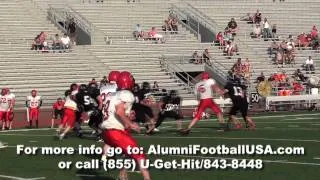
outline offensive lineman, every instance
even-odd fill
[[[42,104],[42,100],[40,95],[39,97],[36,90],[32,90],[31,92],[31,96],[27,96],[26,105],[26,106],[29,110],[29,126],[31,129],[32,125],[32,121],[35,121],[36,123],[36,128],[38,128],[38,121],[40,110],[39,110]]]
[[[151,178],[148,169],[141,168],[142,161],[146,160],[145,154],[128,154],[128,147],[138,147],[136,140],[132,137],[129,131],[133,130],[140,133],[140,127],[134,122],[129,118],[131,109],[133,104],[135,100],[134,96],[130,90],[134,87],[134,81],[132,75],[128,72],[121,72],[117,80],[117,84],[119,91],[112,96],[108,108],[107,107],[108,115],[107,120],[102,122],[101,126],[104,130],[102,134],[102,137],[105,143],[113,147],[120,147],[124,153],[135,160],[139,166],[142,175],[145,180],[151,180]],[[121,169],[119,174],[120,179],[127,179],[127,172],[125,169]]]
[[[208,108],[210,108],[217,116],[219,122],[222,128],[225,128],[224,117],[223,119],[223,114],[220,108],[213,100],[213,96],[212,94],[213,90],[214,90],[222,96],[223,94],[224,96],[224,91],[219,88],[216,84],[215,80],[211,79],[208,72],[203,72],[201,76],[202,80],[195,85],[195,94],[200,97],[200,102],[198,106],[198,110],[195,116],[186,129],[184,129],[180,132],[183,134],[189,134],[190,131],[193,126],[200,120],[203,113]]]
[[[176,90],[171,90],[168,95],[162,98],[159,103],[159,107],[160,111],[158,117],[158,119],[155,126],[156,128],[159,127],[164,119],[169,117],[174,118],[176,119],[177,123],[177,130],[181,130],[182,126],[182,121],[181,119],[183,118],[180,105],[181,105],[181,98],[178,94]]]
[[[231,81],[228,81],[225,87],[225,93],[228,94],[231,99],[233,103],[232,107],[229,113],[229,122],[234,122],[236,126],[236,129],[241,129],[241,123],[237,120],[236,115],[239,110],[241,114],[249,129],[255,129],[255,124],[252,120],[248,115],[248,103],[245,91],[246,87],[242,84],[238,78],[236,78]]]

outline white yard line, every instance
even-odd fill
[[[315,157],[312,159],[319,160],[320,160],[320,157]]]
[[[86,174],[76,174],[76,176],[81,177],[96,177],[96,175]]]
[[[25,178],[13,176],[4,175],[0,175],[0,178],[10,179],[15,180],[37,180],[46,179],[46,177],[41,177],[29,178]]]

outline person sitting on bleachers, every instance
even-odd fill
[[[53,49],[61,49],[62,48],[62,44],[61,40],[59,36],[59,34],[55,34],[55,36],[53,42]]]
[[[253,32],[251,33],[251,37],[254,38],[260,38],[262,33],[262,31],[260,25],[261,24],[255,24],[257,25],[253,28]]]
[[[151,31],[148,32],[149,37],[153,40],[155,40],[159,42],[159,41],[163,43],[164,43],[163,35],[159,34],[158,33],[156,29],[156,27],[152,27]]]
[[[202,58],[206,64],[209,64],[207,65],[212,66],[212,64],[210,60],[212,59],[212,58],[208,50],[209,49],[205,49],[203,52]]]
[[[239,77],[243,77],[244,76],[243,71],[243,65],[241,59],[242,58],[238,58],[236,63],[233,65],[232,69],[231,69],[234,74]]]
[[[236,22],[234,18],[231,18],[231,20],[228,24],[228,26],[227,26],[229,30],[233,36],[236,35],[237,27],[238,27]]]
[[[68,34],[64,34],[64,36],[60,38],[63,50],[64,49],[69,49],[70,48],[70,44],[71,40],[70,39],[67,35]]]
[[[260,24],[262,19],[262,15],[259,11],[259,10],[258,8],[253,18],[253,23],[258,24]]]
[[[312,28],[310,35],[311,33],[311,37],[312,39],[318,36],[318,31],[316,26],[314,25]]]
[[[272,42],[269,48],[268,47],[269,57],[272,57],[270,56],[275,55],[276,57],[277,53],[277,52],[279,48],[279,46],[276,41],[272,40]]]
[[[273,24],[271,30],[272,38],[277,39],[278,39],[277,32],[277,28],[276,24]]]
[[[308,78],[304,76],[304,74],[300,71],[302,70],[298,69],[294,72],[293,76],[294,78],[299,80],[303,82],[307,82],[306,81]]]
[[[248,21],[246,22],[252,24],[254,20],[253,19],[254,17],[249,13],[248,12],[245,16],[241,17],[240,16],[240,21]]]
[[[40,34],[35,37],[37,38],[35,38],[33,43],[32,46],[31,50],[43,50],[44,46],[44,43],[46,39],[47,33],[43,32],[40,33]]]
[[[296,61],[294,61],[295,59],[295,54],[294,56],[295,48],[295,44],[293,40],[294,39],[290,39],[290,40],[287,44],[287,52],[286,57],[288,65],[289,64]]]
[[[226,47],[225,45],[224,53],[228,54],[226,55],[229,56],[231,58],[235,52],[238,52],[238,50],[237,46],[233,40],[232,41],[228,41]]]
[[[244,78],[248,81],[250,80],[252,67],[251,68],[251,64],[248,58],[246,58],[246,60],[242,67],[242,70]]]
[[[304,64],[306,72],[308,75],[311,71],[312,74],[315,73],[315,69],[314,62],[311,56],[310,55],[306,61],[305,62],[305,66]]]
[[[305,48],[309,46],[310,45],[310,41],[307,35],[303,32],[299,35],[298,34],[297,41],[298,47],[303,47]]]
[[[173,33],[177,34],[178,32],[178,19],[175,17],[171,19],[171,23],[172,33]]]
[[[304,86],[298,82],[297,81],[293,81],[292,85],[293,89],[293,90],[292,94],[295,95],[300,95],[302,91],[303,93],[304,89]]]
[[[318,35],[314,37],[313,37],[310,44],[313,50],[317,50],[319,47],[320,43],[319,40],[320,42]]]
[[[194,51],[194,54],[193,52],[192,56],[190,60],[190,63],[198,64],[202,64],[202,62],[201,58],[198,54],[198,51]]]
[[[219,43],[219,48],[222,48],[223,47],[225,43],[224,42],[224,38],[222,33],[221,30],[218,34],[217,32],[216,38],[216,42]]]
[[[162,28],[162,32],[163,30],[166,34],[167,31],[171,31],[171,26],[169,25],[168,20],[165,20],[163,25]]]
[[[143,38],[143,34],[142,27],[141,28],[140,24],[137,24],[135,28],[135,31],[133,32],[134,36],[136,39],[137,41],[139,38]]]

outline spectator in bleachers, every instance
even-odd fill
[[[272,38],[276,38],[277,39],[278,38],[277,33],[277,29],[276,24],[273,24],[271,29],[272,37]]]
[[[318,35],[314,37],[313,37],[310,44],[313,50],[317,50],[318,49],[320,44]]]
[[[311,33],[311,38],[314,38],[318,36],[318,31],[316,26],[314,25],[312,28],[310,35]]]
[[[263,27],[263,37],[266,38],[271,38],[272,36],[270,28],[270,25],[267,19],[268,18],[264,18]]]
[[[300,69],[297,69],[294,73],[293,77],[296,79],[301,80],[299,81],[305,82],[307,80],[307,76],[306,78],[303,73],[302,73]]]
[[[178,21],[177,17],[175,17],[171,19],[171,26],[173,33],[176,33],[177,35],[178,31]]]
[[[252,69],[251,64],[248,58],[246,58],[246,60],[242,67],[242,69],[243,75],[246,80],[249,80],[251,76],[251,73]]]
[[[142,28],[140,24],[137,24],[133,33],[135,38],[136,38],[137,41],[139,38],[143,38],[143,33]]]
[[[165,20],[163,25],[162,28],[162,29],[164,32],[171,31],[171,27],[168,21],[169,20]]]
[[[155,92],[159,92],[159,86],[157,81],[154,81],[153,86],[153,91]]]
[[[260,24],[262,19],[262,15],[259,11],[259,10],[258,8],[253,18],[253,23],[258,24]]]
[[[219,48],[223,48],[224,44],[224,38],[222,32],[220,31],[216,36],[216,40],[219,44]]]
[[[277,53],[277,52],[279,48],[279,46],[275,40],[272,40],[272,42],[269,48],[268,47],[269,57],[272,57],[270,56],[275,55],[276,57]]]
[[[300,95],[304,90],[304,86],[298,82],[297,81],[293,81],[291,85],[293,89],[293,90],[292,94],[295,95]]]
[[[225,45],[224,53],[228,54],[226,55],[230,57],[233,56],[234,53],[238,52],[238,48],[236,44],[233,40],[229,41],[228,40],[226,47]]]
[[[212,66],[212,64],[210,60],[212,59],[212,58],[208,50],[209,49],[205,49],[203,53],[202,58],[204,61],[204,62],[210,66]]]
[[[240,77],[243,77],[243,65],[241,59],[242,58],[238,58],[236,63],[233,65],[232,69],[231,69],[234,74]]]
[[[310,41],[307,35],[303,32],[299,35],[298,34],[297,41],[298,47],[303,47],[305,48],[309,46],[310,45]]]
[[[70,36],[71,41],[73,45],[76,45],[76,25],[73,18],[71,18],[69,23],[68,24],[68,29],[67,27],[69,38]]]
[[[53,49],[61,49],[62,45],[61,38],[60,39],[59,34],[55,34],[55,36],[53,42]]]
[[[40,34],[35,37],[37,38],[35,38],[31,48],[31,50],[43,50],[44,48],[44,43],[46,39],[47,35],[47,33],[43,32],[40,33]]]
[[[68,35],[66,34],[64,34],[64,36],[60,38],[63,50],[64,49],[69,49],[70,47],[71,40],[70,39]]]
[[[232,35],[236,35],[237,27],[238,27],[236,22],[234,18],[231,18],[231,20],[228,24],[228,26],[227,26]]]
[[[240,16],[240,21],[247,21],[247,23],[251,23],[249,24],[253,23],[254,19],[253,20],[254,17],[249,13],[248,12],[245,16],[241,17]]]
[[[305,63],[305,69],[307,74],[309,74],[311,71],[311,73],[315,73],[314,70],[315,72],[315,67],[314,62],[311,56],[309,56]]]
[[[162,35],[157,32],[156,27],[152,27],[151,31],[148,32],[149,37],[153,40],[156,40],[158,42],[164,43],[163,35]]]
[[[294,62],[295,58],[294,60],[295,56],[294,54],[295,50],[295,44],[293,40],[294,39],[290,39],[290,40],[287,44],[287,53],[286,55],[287,63],[291,64],[290,63]]]
[[[263,72],[261,72],[260,76],[257,77],[256,82],[259,83],[263,81],[265,81],[265,77]]]
[[[257,25],[253,28],[253,32],[251,33],[251,37],[254,38],[260,38],[262,33],[262,31],[260,25],[261,24],[255,24]]]
[[[191,58],[190,61],[192,63],[198,64],[202,64],[202,62],[201,58],[198,54],[198,51],[194,51],[194,53],[193,53]]]

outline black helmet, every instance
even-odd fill
[[[178,96],[178,92],[175,90],[170,90],[169,94],[171,97],[175,97]]]
[[[83,91],[87,90],[87,85],[85,84],[81,84],[79,87],[79,91]]]
[[[151,86],[149,82],[143,82],[142,85],[142,89],[149,90],[151,89]]]

